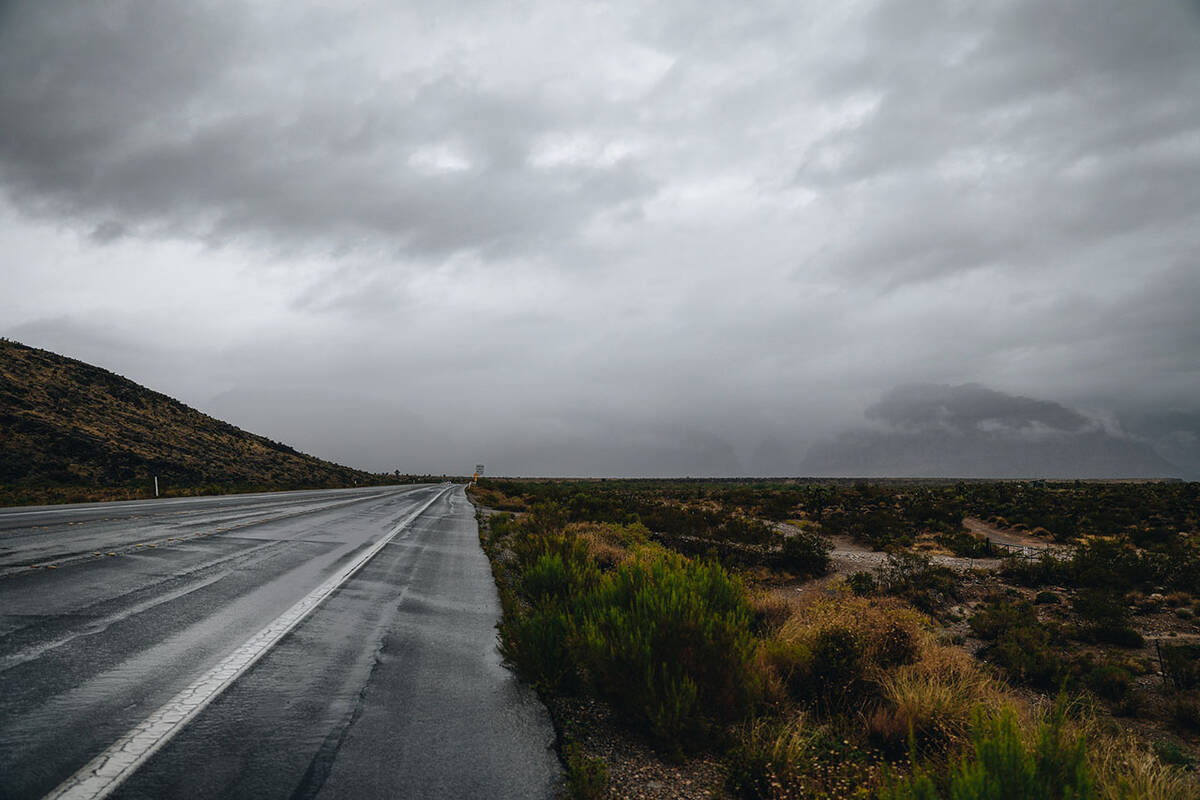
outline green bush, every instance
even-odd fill
[[[880,591],[902,598],[926,613],[935,614],[950,600],[958,598],[958,578],[951,569],[933,564],[929,556],[908,551],[889,554],[875,571],[876,580]]]
[[[603,797],[608,785],[609,775],[607,764],[601,758],[586,756],[577,744],[571,744],[566,749],[566,776],[568,795],[573,800],[598,800]]]
[[[854,631],[839,627],[831,627],[820,631],[812,645],[809,673],[809,691],[817,702],[827,711],[842,709],[862,694],[864,675],[864,646]]]
[[[752,665],[756,647],[750,629],[751,613],[742,584],[717,564],[690,561],[675,553],[651,552],[624,564],[605,576],[595,591],[588,596],[577,649],[592,685],[630,719],[647,725],[658,740],[675,752],[709,738],[715,724],[737,720],[748,710],[758,687]]]
[[[1176,696],[1172,707],[1172,717],[1177,726],[1187,731],[1196,732],[1200,731],[1200,697],[1194,692],[1181,693]]]
[[[1121,594],[1102,589],[1091,588],[1078,591],[1072,599],[1072,608],[1083,620],[1098,626],[1121,626],[1129,620],[1130,612]]]
[[[1153,743],[1152,748],[1157,758],[1164,764],[1190,769],[1195,766],[1195,761],[1190,754],[1183,750],[1174,742],[1167,740],[1160,740]]]
[[[1125,668],[1111,664],[1103,664],[1091,670],[1084,678],[1083,682],[1087,689],[1103,699],[1115,702],[1123,702],[1128,700],[1133,690],[1133,679],[1131,673]]]
[[[1012,557],[1005,559],[999,571],[1000,575],[1007,580],[1022,586],[1033,588],[1049,585],[1062,584],[1071,578],[1070,562],[1058,558],[1048,552],[1044,552],[1034,559]]]
[[[927,769],[917,769],[912,777],[888,784],[878,795],[887,800],[939,800],[944,797],[954,800],[1086,800],[1096,796],[1092,776],[1087,763],[1087,742],[1084,736],[1071,736],[1065,729],[1062,703],[1050,718],[1039,725],[1035,742],[1027,747],[1023,741],[1016,713],[1010,707],[992,717],[979,710],[975,712],[972,723],[971,752],[960,761],[947,769],[947,774],[937,781]],[[943,795],[938,785],[949,789]]]
[[[829,540],[819,534],[808,531],[801,531],[786,538],[774,566],[815,577],[826,574],[829,570],[831,561],[830,556],[833,546]]]
[[[1045,689],[1053,689],[1064,676],[1065,666],[1060,656],[1054,651],[1052,643],[1054,638],[1050,629],[1038,621],[1034,606],[1027,602],[1010,603],[1002,601],[992,601],[967,621],[976,636],[994,643],[987,649],[991,660],[1007,672],[1015,680]]]
[[[518,672],[524,679],[544,690],[553,691],[565,691],[575,688],[578,682],[570,652],[570,645],[576,626],[575,622],[563,608],[535,608],[525,613],[517,612],[506,613],[499,626],[500,653]]]
[[[1002,601],[995,601],[986,605],[968,620],[969,626],[978,638],[989,640],[995,640],[1010,629],[1038,625],[1035,608],[1028,602],[1009,603]]]
[[[586,544],[580,540],[563,541],[554,551],[543,553],[523,569],[518,582],[518,592],[533,606],[544,606],[550,604],[567,604],[595,586],[599,578],[598,567],[589,555]]]
[[[1145,639],[1138,631],[1126,625],[1104,625],[1095,627],[1086,632],[1097,641],[1131,649],[1139,649],[1145,645]]]
[[[1158,650],[1162,665],[1164,677],[1176,690],[1187,691],[1200,687],[1200,644],[1172,644],[1160,640]]]
[[[1061,599],[1059,595],[1051,591],[1039,591],[1035,597],[1034,603],[1040,605],[1053,604],[1057,604],[1061,603]]]
[[[1013,628],[1002,634],[990,651],[991,659],[1016,680],[1044,690],[1053,690],[1061,682],[1065,668],[1062,658],[1053,648],[1053,638],[1049,630],[1042,625]]]
[[[862,596],[867,596],[876,590],[878,586],[874,576],[869,572],[863,571],[859,571],[849,575],[845,580],[847,584],[855,595]]]
[[[972,534],[966,531],[959,530],[940,534],[936,537],[936,541],[951,551],[955,556],[967,558],[983,558],[991,555],[991,546],[987,539]]]

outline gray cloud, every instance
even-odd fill
[[[486,4],[362,3],[351,9],[299,3],[22,1],[0,4],[0,245],[5,253],[0,333],[93,361],[266,434],[357,465],[454,472],[487,456],[501,473],[796,473],[808,446],[871,415],[890,432],[925,429],[934,408],[943,434],[1027,440],[1046,431],[1153,446],[1184,465],[1200,404],[1200,264],[1200,13],[1193,2],[1078,2],[766,4]],[[911,384],[995,386],[944,403],[887,391]],[[1010,410],[975,420],[989,402]]]

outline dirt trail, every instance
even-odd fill
[[[973,517],[966,517],[963,521],[963,526],[973,534],[984,536],[993,542],[1018,547],[1025,547],[1040,550],[1059,551],[1067,549],[1062,545],[1052,543],[1043,538],[1033,536],[1021,531],[999,528],[984,521]]]

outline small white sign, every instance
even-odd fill
[[[480,464],[475,467],[475,474],[481,476],[484,474],[484,465]]]

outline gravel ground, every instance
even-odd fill
[[[721,761],[711,756],[697,756],[675,763],[663,759],[642,736],[619,725],[610,709],[603,702],[582,698],[552,699],[550,710],[566,739],[579,745],[584,755],[602,759],[609,770],[609,785],[604,797],[637,800],[724,800],[731,797],[724,789],[725,771]]]

